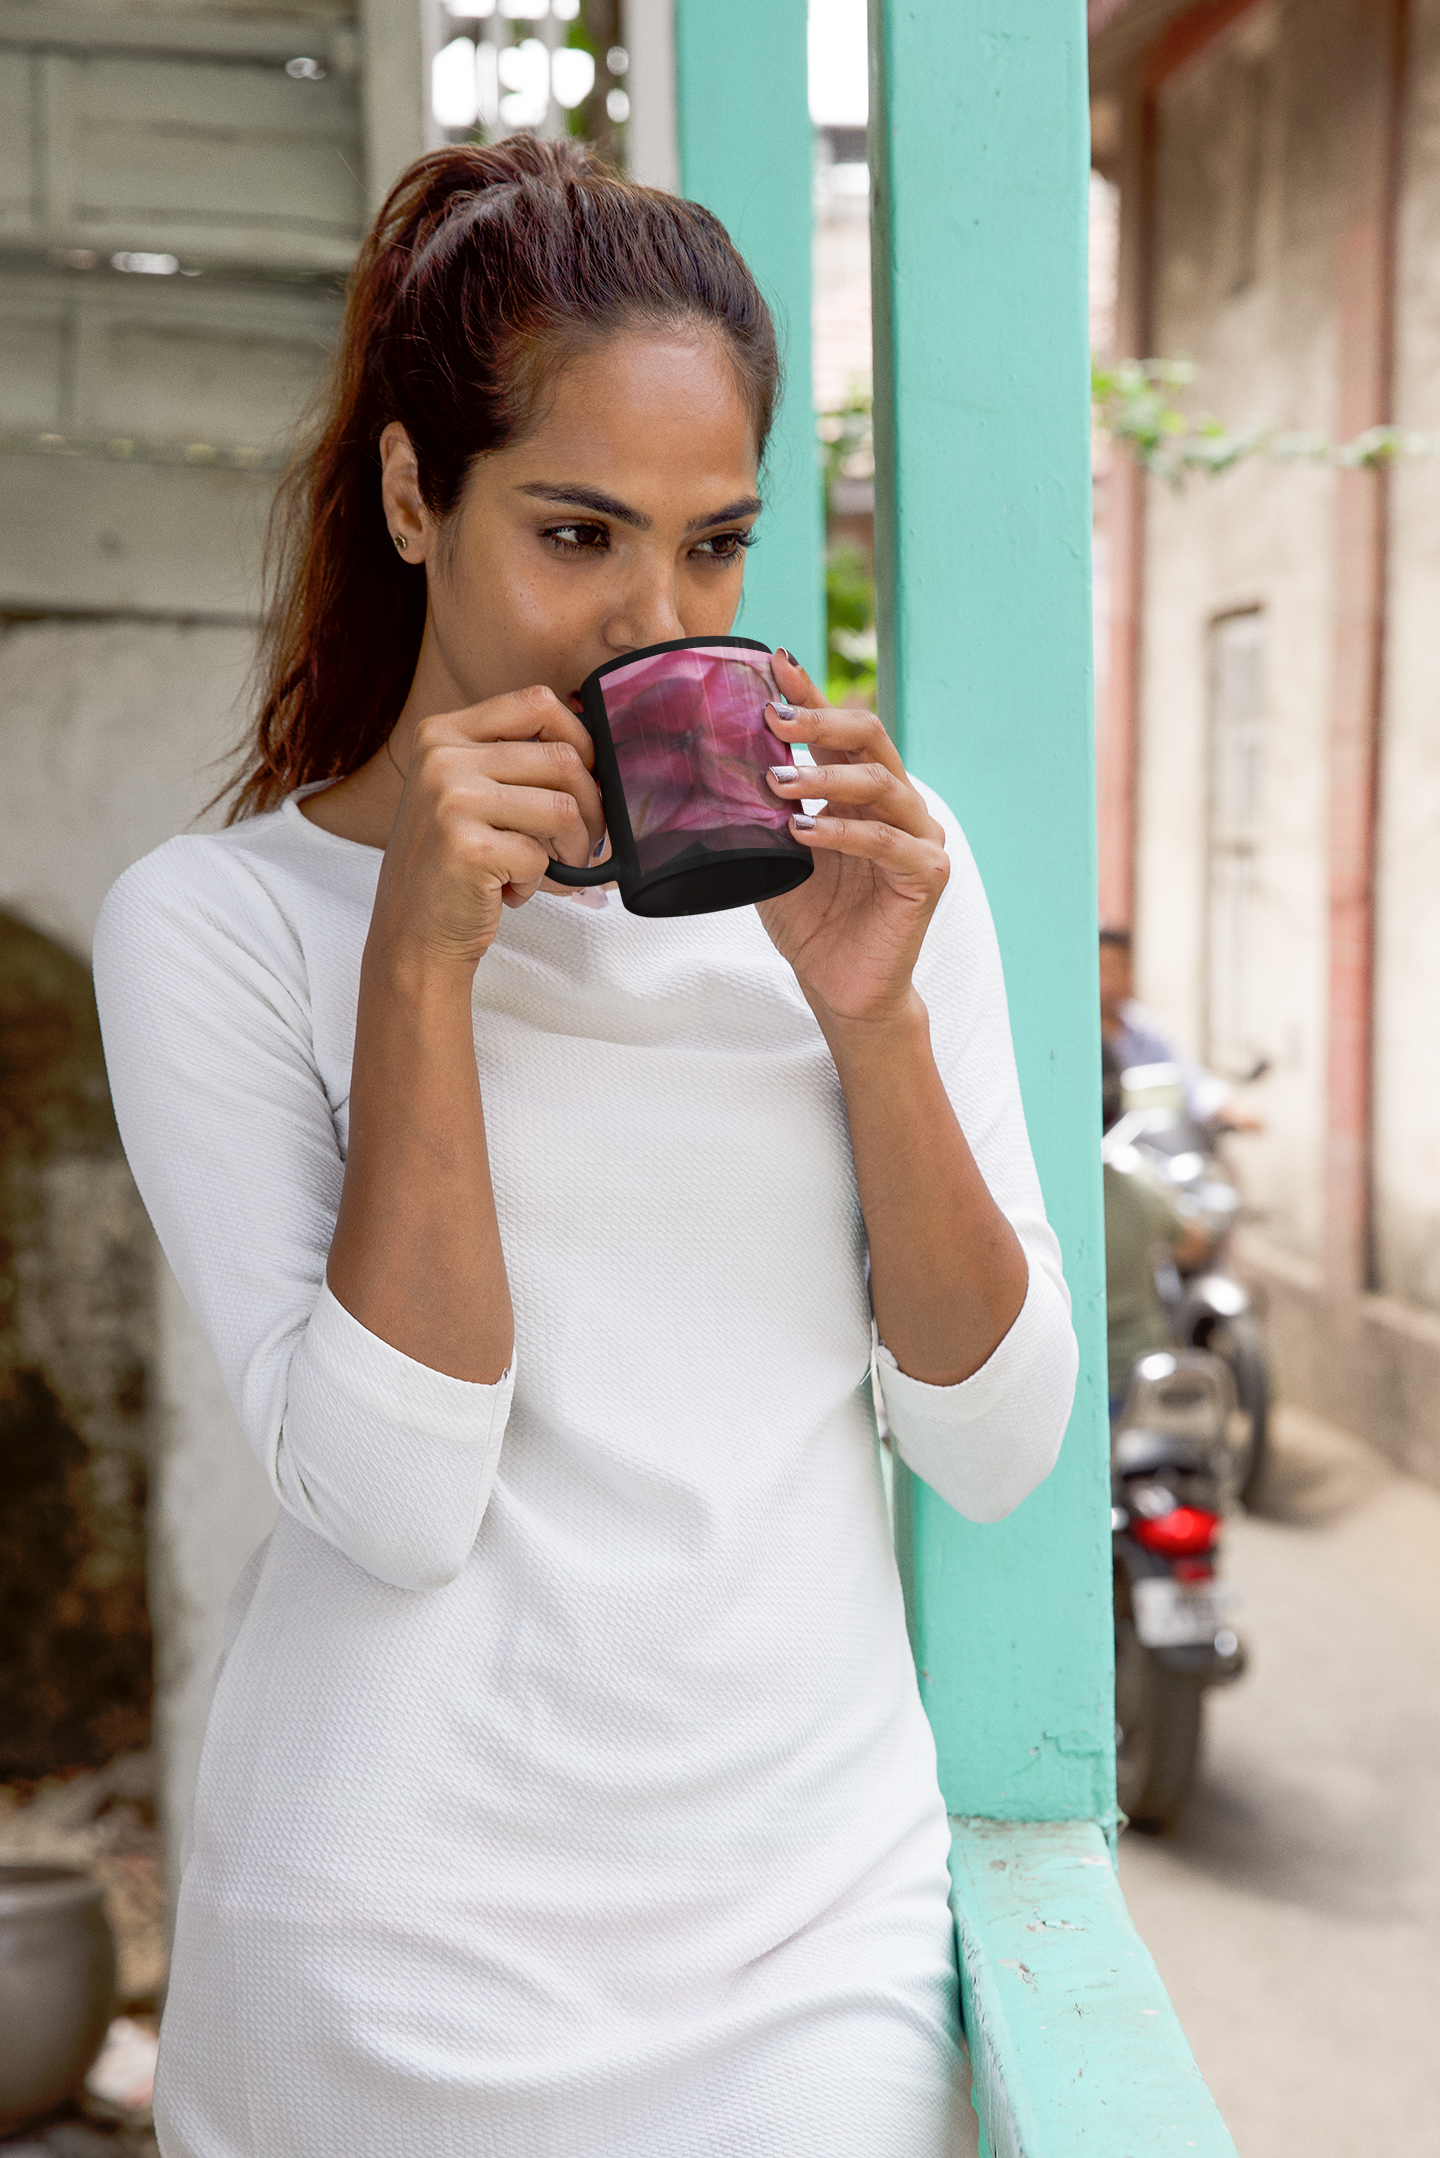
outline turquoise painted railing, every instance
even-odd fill
[[[1058,1470],[1007,1523],[970,1525],[901,1472],[896,1527],[918,1666],[954,1827],[952,1863],[963,2003],[984,2142],[995,2158],[1124,2157],[1165,2150],[1231,2158],[1234,2150],[1122,1900],[1114,1872],[1114,1715],[1101,1193],[1091,660],[1087,247],[1088,114],[1084,0],[871,0],[871,112],[881,703],[912,767],[945,795],[964,821],[996,914],[1029,1129],[1074,1299],[1083,1375]],[[769,489],[768,536],[747,567],[747,624],[808,654],[819,653],[820,530],[809,438],[810,160],[803,0],[675,0],[681,185],[719,213],[778,302],[787,327],[791,383]]]

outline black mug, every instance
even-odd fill
[[[751,639],[729,636],[676,640],[644,648],[595,669],[581,687],[582,715],[594,743],[596,776],[612,850],[608,859],[580,870],[552,861],[547,873],[557,883],[579,887],[616,882],[627,910],[651,918],[697,915],[747,905],[785,893],[813,873],[813,859],[788,828],[793,805],[777,800],[766,783],[769,766],[793,762],[793,749],[773,735],[764,717],[765,702],[779,700],[767,647]]]

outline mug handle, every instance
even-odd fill
[[[554,881],[569,887],[592,887],[618,880],[618,867],[612,855],[602,862],[579,869],[551,860],[545,874]]]

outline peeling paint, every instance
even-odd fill
[[[1129,2158],[1185,2131],[1188,2146],[1212,2158],[1235,2158],[1234,2147],[1200,2076],[1148,1953],[1135,1933],[1109,1864],[1099,1827],[1091,1822],[1033,1824],[957,1821],[951,1859],[965,2026],[973,2063],[975,2100],[993,2153],[1009,2158],[1057,2158],[1060,2153],[1092,2150],[1098,2158]],[[1083,2055],[1078,2054],[1077,2022],[1084,2024]]]
[[[151,1654],[145,1568],[145,1370],[149,1349],[149,1232],[120,1150],[111,1112],[89,976],[79,963],[26,925],[0,914],[0,1286],[0,1637],[0,1778],[27,1781],[142,1750],[149,1742]]]

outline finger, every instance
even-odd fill
[[[472,829],[462,850],[463,867],[471,880],[479,887],[499,885],[504,896],[514,893],[528,897],[537,889],[546,872],[551,857],[548,843],[516,831],[479,827]]]
[[[836,803],[849,808],[868,808],[875,817],[915,836],[943,841],[942,830],[911,783],[882,764],[870,762],[835,766],[771,766],[767,775],[772,790],[782,798],[808,800],[824,799],[833,814]]]
[[[803,666],[785,647],[776,648],[772,664],[772,671],[783,696],[792,703],[816,708],[826,706],[829,701]]]
[[[484,779],[464,789],[453,790],[437,812],[442,829],[448,828],[455,844],[464,850],[484,850],[485,835],[522,837],[540,843],[551,856],[577,868],[587,865],[595,843],[574,796],[565,790],[527,785],[509,786]]]
[[[767,705],[772,730],[780,740],[805,742],[818,763],[824,751],[832,760],[867,759],[884,765],[898,777],[906,778],[903,761],[878,716],[851,708],[830,706],[808,707]]]
[[[818,851],[828,851],[870,860],[899,880],[911,880],[938,894],[949,877],[949,859],[943,844],[911,835],[893,826],[871,819],[858,820],[824,816],[814,819],[801,814],[791,818],[791,827],[796,839]]]
[[[605,818],[597,787],[574,743],[557,740],[529,741],[502,740],[439,747],[431,752],[426,774],[434,784],[463,793],[475,784],[478,776],[495,785],[565,792],[574,797],[593,847],[605,830]]]
[[[520,740],[551,740],[568,742],[578,750],[587,769],[593,768],[594,754],[590,735],[577,715],[548,688],[538,684],[499,696],[466,708],[427,717],[416,726],[416,748],[432,747],[457,741]]]

